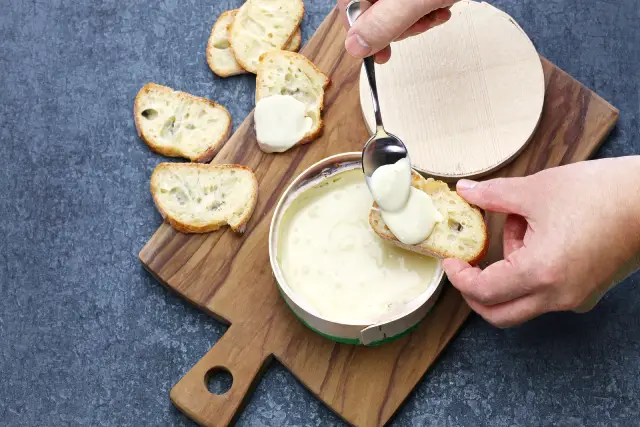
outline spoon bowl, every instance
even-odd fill
[[[406,157],[410,161],[408,152],[402,141],[394,135],[383,130],[378,131],[366,142],[362,152],[362,165],[366,180],[369,181],[375,170],[384,165],[393,164]]]

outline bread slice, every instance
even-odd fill
[[[221,77],[228,77],[245,73],[246,72],[235,59],[228,40],[229,28],[234,20],[237,10],[231,10],[221,14],[212,29],[208,43],[206,53],[207,62],[211,70],[217,75]],[[284,47],[284,50],[297,52],[300,48],[302,41],[302,34],[299,26],[293,36]]]
[[[298,27],[291,38],[284,47],[284,50],[292,52],[297,52],[300,50],[302,43],[302,33],[300,27]]]
[[[139,135],[153,151],[166,156],[187,158],[195,162],[209,162],[217,153],[229,137],[232,125],[231,117],[227,110],[222,106],[205,98],[201,98],[160,85],[149,83],[140,90],[134,102],[134,115],[136,127]]]
[[[161,163],[155,169],[151,178],[151,191],[157,209],[173,228],[183,233],[204,233],[214,231],[227,224],[236,232],[242,233],[255,208],[257,197],[258,183],[254,174],[249,168],[239,165],[221,165],[186,163]]]
[[[417,245],[406,245],[397,240],[384,222],[376,203],[370,213],[369,221],[372,228],[380,237],[404,249],[439,258],[455,258],[463,260],[473,265],[478,263],[484,256],[488,249],[488,239],[486,225],[481,211],[477,208],[470,205],[454,191],[450,190],[445,182],[433,180],[432,178],[426,179],[414,171],[412,177],[412,186],[428,194],[433,201],[435,206],[445,219],[436,225],[430,236],[423,242]]]
[[[319,70],[314,64],[301,54],[283,51],[271,51],[261,55],[256,80],[256,104],[260,99],[275,95],[290,95],[307,106],[307,116],[312,119],[312,127],[297,144],[301,144],[312,141],[321,135],[323,124],[321,114],[324,104],[324,93],[331,80]]]
[[[238,10],[229,30],[229,42],[235,58],[242,68],[253,73],[257,73],[259,59],[262,54],[272,50],[281,50],[292,38],[302,19],[304,12],[304,5],[302,0],[247,0]]]

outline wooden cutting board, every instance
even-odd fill
[[[270,268],[267,237],[273,209],[286,185],[299,173],[315,162],[330,155],[360,149],[368,135],[360,111],[358,84],[361,63],[347,55],[342,47],[345,35],[338,10],[333,9],[302,52],[332,78],[332,85],[326,95],[324,116],[326,128],[323,136],[314,142],[280,155],[267,155],[260,151],[254,138],[251,114],[215,158],[214,163],[239,163],[253,168],[260,182],[258,204],[245,234],[240,236],[227,229],[204,235],[184,235],[163,224],[139,254],[141,262],[162,283],[205,311],[231,326],[220,340],[173,388],[170,395],[174,404],[191,418],[203,425],[226,425],[233,420],[262,370],[274,356],[310,390],[345,420],[355,425],[372,426],[386,423],[471,313],[456,290],[448,285],[435,309],[415,331],[393,343],[374,348],[336,344],[308,330],[289,311],[280,297]],[[593,153],[614,126],[618,116],[617,110],[543,58],[547,92],[542,120],[532,141],[518,158],[493,176],[523,176],[550,167],[586,159]],[[212,395],[207,388],[207,375],[220,366],[233,375],[233,385],[225,395]],[[489,222],[492,244],[488,259],[495,260],[501,257],[501,216],[491,216]]]

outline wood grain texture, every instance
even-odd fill
[[[448,285],[435,309],[415,331],[393,343],[375,348],[336,344],[307,330],[290,312],[280,297],[271,272],[268,255],[268,229],[275,205],[285,187],[296,175],[315,162],[330,155],[360,149],[367,133],[360,111],[358,88],[360,63],[347,55],[343,49],[344,33],[339,13],[333,10],[302,52],[334,81],[327,93],[324,116],[326,127],[321,139],[280,155],[266,155],[259,150],[255,140],[251,114],[217,156],[214,163],[240,163],[253,168],[260,183],[258,204],[245,234],[240,236],[227,229],[205,235],[182,235],[164,223],[140,252],[140,260],[159,281],[212,315],[232,325],[223,337],[172,389],[171,398],[175,405],[200,424],[216,426],[233,422],[260,372],[272,357],[276,357],[310,390],[349,423],[365,426],[381,425],[387,422],[469,315],[470,311],[456,291]],[[594,152],[615,124],[618,113],[615,109],[543,58],[547,90],[547,97],[541,123],[532,141],[520,156],[494,176],[523,176],[550,167],[586,159]],[[224,395],[212,395],[207,391],[206,374],[216,367],[226,367],[235,378],[231,390]],[[501,258],[501,216],[489,216],[492,244],[488,260]]]
[[[544,74],[540,59],[533,44],[525,33],[507,14],[484,2],[464,0],[456,3],[451,9],[451,18],[447,23],[415,37],[411,37],[393,45],[393,54],[386,64],[376,66],[379,99],[386,129],[401,139],[411,154],[412,167],[424,173],[450,182],[464,177],[477,179],[496,170],[517,156],[531,139],[539,122],[544,102]],[[375,128],[375,120],[369,86],[363,70],[360,79],[360,95],[364,119],[371,134]]]

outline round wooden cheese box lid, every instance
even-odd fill
[[[386,130],[400,138],[407,146],[414,168],[426,174],[450,180],[466,177],[478,177],[495,170],[515,157],[524,147],[535,131],[542,112],[545,88],[542,64],[534,46],[522,29],[505,13],[485,3],[463,0],[451,7],[452,17],[450,21],[421,35],[392,44],[392,56],[387,64],[375,66],[382,114]],[[369,86],[363,68],[360,78],[360,99],[366,124],[370,132],[375,126]]]

